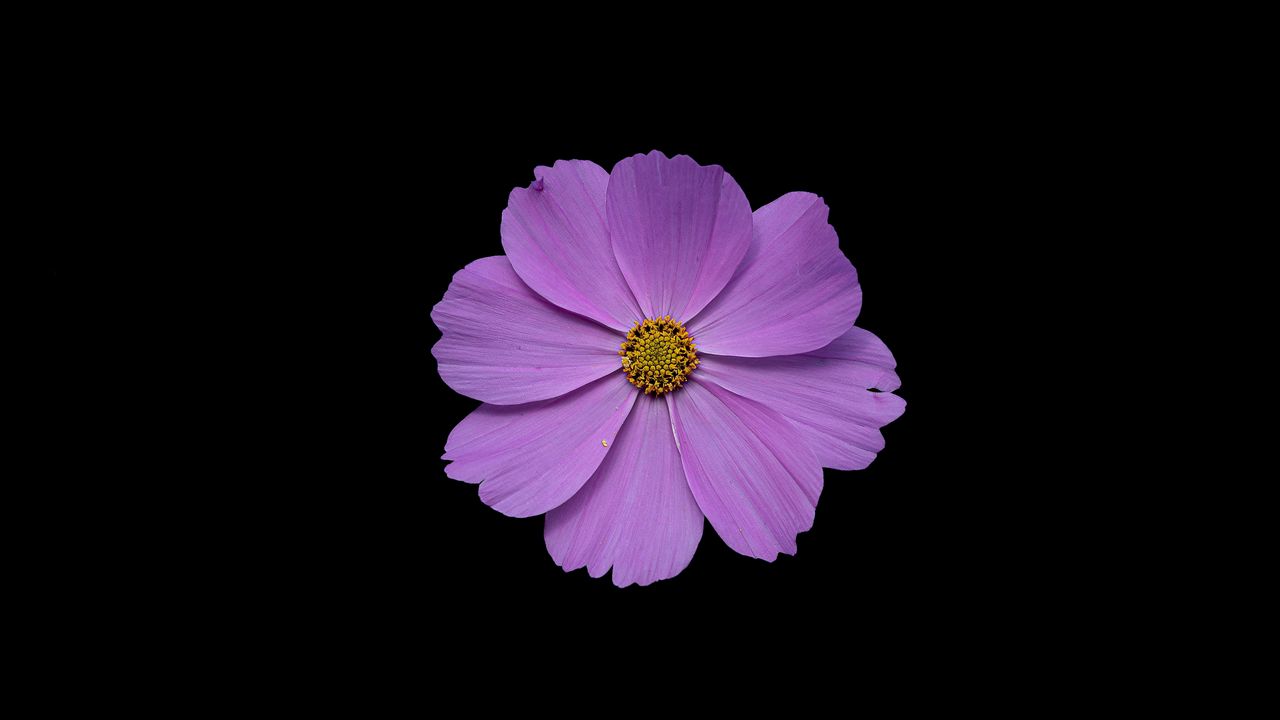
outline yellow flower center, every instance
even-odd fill
[[[683,325],[668,315],[638,323],[629,331],[619,353],[622,357],[621,363],[627,374],[629,382],[648,394],[652,393],[659,396],[679,388],[699,364],[695,344]]]

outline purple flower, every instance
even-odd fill
[[[454,390],[484,403],[454,428],[444,449],[449,478],[479,485],[480,499],[504,514],[518,518],[546,514],[544,537],[551,556],[567,571],[585,566],[594,578],[612,569],[618,587],[673,577],[688,565],[701,538],[705,517],[723,540],[737,552],[769,561],[796,552],[796,536],[811,527],[823,482],[822,468],[865,469],[885,444],[879,428],[902,415],[906,402],[890,392],[899,387],[893,355],[874,334],[853,326],[862,302],[856,271],[841,251],[822,198],[792,192],[753,212],[740,186],[721,168],[655,152],[623,159],[609,173],[589,161],[564,161],[535,169],[535,183],[512,191],[500,228],[505,255],[478,259],[459,271],[431,316],[443,334],[433,350],[442,379]]]

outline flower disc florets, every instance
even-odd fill
[[[647,319],[635,325],[628,333],[619,353],[622,357],[621,363],[627,374],[629,382],[648,394],[663,395],[681,387],[699,363],[693,339],[681,323],[667,315],[653,319]]]

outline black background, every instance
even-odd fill
[[[128,73],[95,62],[75,63],[69,84],[43,84],[74,104],[37,115],[51,135],[24,190],[43,199],[41,222],[54,256],[41,286],[18,314],[52,318],[36,336],[35,360],[52,380],[38,387],[48,503],[27,543],[61,551],[32,584],[63,621],[122,635],[106,652],[134,646],[133,625],[158,628],[181,652],[206,648],[205,637],[235,646],[234,663],[283,666],[269,650],[365,663],[383,659],[409,676],[442,659],[466,671],[509,666],[514,674],[579,635],[589,650],[669,649],[674,635],[714,650],[740,651],[744,667],[782,665],[796,654],[766,655],[767,640],[791,640],[815,657],[853,657],[893,671],[950,655],[944,674],[963,668],[996,638],[1012,667],[1050,632],[1069,634],[1113,608],[1117,591],[1099,581],[1095,557],[1116,555],[1102,580],[1133,575],[1152,550],[1118,553],[1099,533],[1120,494],[1094,432],[1131,423],[1093,325],[1117,311],[1083,304],[1146,219],[1103,217],[1128,203],[1151,123],[1122,116],[1139,75],[1099,88],[1072,78],[1078,47],[1037,65],[960,35],[962,49],[929,52],[907,43],[832,45],[840,59],[787,75],[733,66],[715,45],[679,94],[648,68],[598,84],[579,65],[530,53],[486,79],[459,72],[477,62],[442,43],[424,63],[414,42],[353,48],[310,54],[284,49],[230,71],[227,46],[158,78],[164,57],[141,53]],[[446,479],[440,457],[448,432],[477,405],[440,381],[429,349],[439,336],[428,316],[456,271],[475,258],[500,254],[499,217],[511,188],[529,184],[535,166],[575,157],[610,167],[623,157],[656,149],[727,168],[755,208],[795,189],[820,193],[865,291],[859,324],[884,339],[897,358],[907,412],[884,430],[888,446],[865,472],[828,472],[814,528],[799,537],[799,554],[770,564],[733,554],[708,526],[691,565],[674,579],[626,589],[556,567],[543,546],[541,518],[509,519],[481,504],[473,487]],[[756,87],[720,90],[725,73]],[[644,59],[653,44],[610,51]],[[660,665],[705,657],[664,653]]]
[[[103,562],[126,556],[169,588],[152,607],[158,611],[173,597],[209,604],[212,631],[263,624],[308,648],[373,637],[416,643],[491,633],[530,652],[572,630],[593,638],[688,628],[754,640],[768,635],[843,649],[858,641],[900,654],[926,638],[969,636],[1072,592],[1056,580],[1061,539],[1042,531],[1062,518],[1057,506],[1079,486],[1044,482],[1055,457],[1033,449],[1044,432],[1028,413],[1074,388],[1030,383],[1051,351],[1034,338],[1043,324],[1033,286],[1070,249],[1066,212],[1043,168],[1060,166],[1074,147],[1000,104],[977,114],[974,95],[888,88],[860,106],[823,102],[770,114],[712,99],[632,113],[630,106],[554,113],[531,101],[480,111],[456,96],[432,104],[377,84],[336,95],[276,98],[285,111],[238,106],[213,119],[198,151],[173,157],[205,174],[189,186],[158,166],[154,246],[133,250],[104,245],[95,255],[137,260],[145,285],[98,272],[94,253],[54,275],[49,297],[64,298],[55,365],[70,378],[82,372],[79,328],[99,324],[119,343],[122,317],[147,318],[144,334],[161,346],[133,369],[163,391],[153,435],[103,448],[126,468],[142,443],[160,478],[153,484],[101,484],[83,501],[91,515],[108,502],[145,517],[142,523],[111,519],[111,535],[135,544]],[[429,350],[440,336],[428,316],[457,271],[476,258],[502,254],[498,222],[511,188],[530,184],[534,168],[561,159],[589,159],[608,169],[623,157],[656,149],[726,168],[755,208],[797,189],[820,194],[865,292],[858,324],[883,338],[897,359],[907,411],[884,430],[887,446],[867,471],[827,471],[813,529],[799,536],[799,553],[767,563],[729,551],[708,525],[690,566],[673,579],[626,589],[557,567],[544,548],[541,518],[510,519],[480,503],[474,486],[447,479],[440,459],[449,431],[479,404],[442,383]],[[98,385],[122,396],[100,408],[135,406],[131,386],[109,376]],[[119,422],[108,414],[75,419],[89,429]],[[94,299],[127,296],[131,307],[116,309]],[[89,295],[92,277],[110,287]]]

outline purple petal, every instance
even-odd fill
[[[751,212],[745,196],[736,182],[718,166],[701,166],[685,155],[669,158],[657,151],[624,159],[611,170],[606,207],[613,249],[623,273],[647,318],[670,315],[682,321],[694,316],[725,286],[747,251],[751,238]]]
[[[880,428],[902,415],[906,404],[902,398],[887,392],[869,392],[868,387],[897,388],[900,383],[893,369],[893,358],[881,341],[866,330],[854,328],[827,348],[801,355],[755,358],[703,355],[697,372],[700,379],[767,406],[786,418],[799,430],[822,466],[844,470],[853,470],[866,468],[885,445]]]
[[[483,405],[461,421],[450,434],[443,459],[451,461],[445,471],[451,479],[480,484],[479,494],[482,501],[508,516],[527,517],[544,513],[566,502],[586,483],[608,453],[638,394],[620,372],[555,399],[513,406]]]
[[[687,480],[698,505],[722,539],[741,554],[773,561],[779,552],[795,554],[797,534],[811,528],[823,481],[821,467],[796,429],[776,411],[708,383],[696,381],[667,396]]]
[[[643,317],[614,257],[605,220],[605,197],[610,175],[592,162],[561,160],[550,167],[535,168],[536,181],[528,188],[516,188],[510,194],[507,208],[502,215],[501,233],[504,250],[514,269],[529,287],[554,304],[624,332]]]
[[[703,516],[687,484],[674,438],[667,406],[660,398],[639,395],[631,414],[596,473],[574,497],[547,514],[544,535],[547,547],[555,562],[568,571],[586,566],[591,577],[600,577],[613,566],[613,583],[621,588],[634,583],[645,585],[677,575],[688,565],[702,536]]]
[[[701,351],[719,354],[755,357],[801,353],[826,346],[852,325],[861,306],[861,292],[854,267],[841,251],[835,231],[827,222],[828,210],[821,198],[810,193],[790,193],[755,211],[752,247],[735,276],[705,310],[687,324]]]
[[[855,364],[856,378],[855,385],[864,388],[874,388],[887,392],[899,389],[901,382],[895,370],[896,361],[884,342],[867,330],[857,327],[853,327],[825,347],[806,353],[810,356],[850,361]]]
[[[430,315],[443,334],[432,350],[442,379],[457,392],[488,403],[510,405],[556,397],[621,368],[617,352],[621,339],[618,333],[548,303],[520,280],[504,256],[477,259],[456,274],[442,301],[435,306]]]

